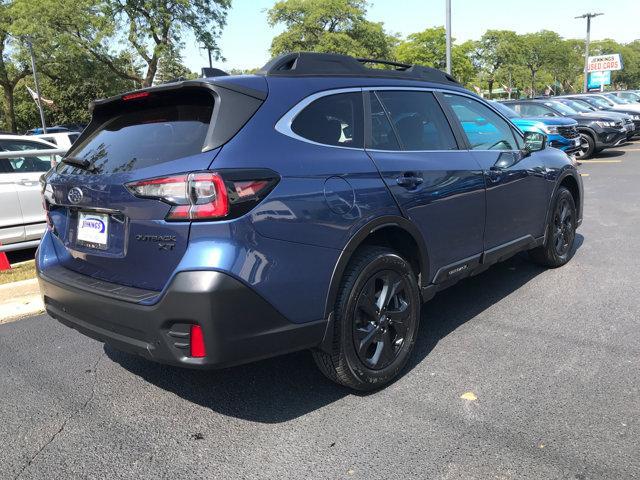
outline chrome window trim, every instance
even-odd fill
[[[324,144],[310,140],[295,133],[292,129],[292,124],[298,114],[313,102],[318,99],[328,96],[346,93],[362,92],[364,90],[360,87],[345,88],[322,91],[318,92],[306,97],[294,106],[281,117],[275,125],[275,130],[284,135],[302,142],[324,147],[363,151],[365,148],[352,147]]]
[[[382,150],[378,149],[366,148],[366,151],[370,152],[387,153],[393,152],[394,153],[436,153],[459,152],[464,152],[468,150],[464,149],[459,148],[447,150]]]
[[[284,135],[293,139],[322,147],[387,153],[391,152],[418,153],[425,153],[429,152],[433,153],[471,151],[472,149],[467,149],[461,148],[445,150],[384,150],[350,147],[335,145],[324,144],[307,139],[295,133],[292,129],[292,123],[300,112],[309,105],[316,100],[327,96],[346,93],[377,91],[413,91],[438,92],[466,97],[478,101],[478,96],[470,92],[468,93],[455,90],[433,87],[384,86],[368,86],[366,87],[353,87],[333,89],[320,91],[310,95],[301,100],[284,114],[275,124],[275,130]],[[523,140],[524,137],[513,123],[490,104],[486,102],[482,103],[508,123],[512,128],[515,134],[519,134]],[[487,151],[496,152],[501,150],[473,150],[474,151]]]

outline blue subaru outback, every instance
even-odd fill
[[[424,67],[382,62],[384,68],[369,68],[373,61],[328,54],[299,53],[276,57],[255,75],[215,77],[165,84],[92,103],[92,120],[61,163],[41,180],[48,225],[37,254],[37,270],[47,312],[64,324],[116,348],[163,363],[194,368],[222,367],[310,348],[320,369],[332,380],[358,390],[378,389],[396,378],[406,364],[416,341],[421,304],[443,289],[521,251],[528,251],[533,260],[552,268],[570,261],[576,229],[582,220],[583,190],[580,176],[565,153],[546,147],[546,136],[532,131],[523,135],[502,113],[442,72]]]

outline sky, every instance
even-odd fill
[[[488,29],[509,29],[521,34],[547,29],[555,31],[565,38],[584,38],[586,30],[586,20],[573,17],[589,12],[600,12],[605,14],[592,19],[591,36],[593,40],[611,38],[619,42],[626,43],[640,38],[640,0],[452,0],[452,33],[457,42],[478,38]],[[261,67],[270,59],[269,50],[272,38],[283,30],[282,25],[272,28],[267,24],[266,12],[276,0],[232,0],[232,6],[228,14],[227,23],[219,42],[225,62],[214,62],[213,66],[225,70],[236,68],[243,69]],[[445,15],[445,0],[372,0],[366,16],[371,21],[383,22],[386,30],[404,36],[430,27],[444,25]],[[206,51],[200,50],[192,38],[187,38],[183,54],[186,65],[195,72],[208,65]]]

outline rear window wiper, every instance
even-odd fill
[[[90,171],[94,169],[91,164],[90,160],[74,157],[64,157],[61,161],[66,164],[81,168]]]

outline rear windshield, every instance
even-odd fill
[[[202,152],[213,109],[213,97],[206,91],[195,90],[190,92],[162,93],[152,93],[147,97],[121,102],[110,108],[109,117],[68,153],[70,157],[90,160],[93,173],[105,173],[126,172],[193,155]],[[64,164],[63,169],[77,170],[79,168]]]

